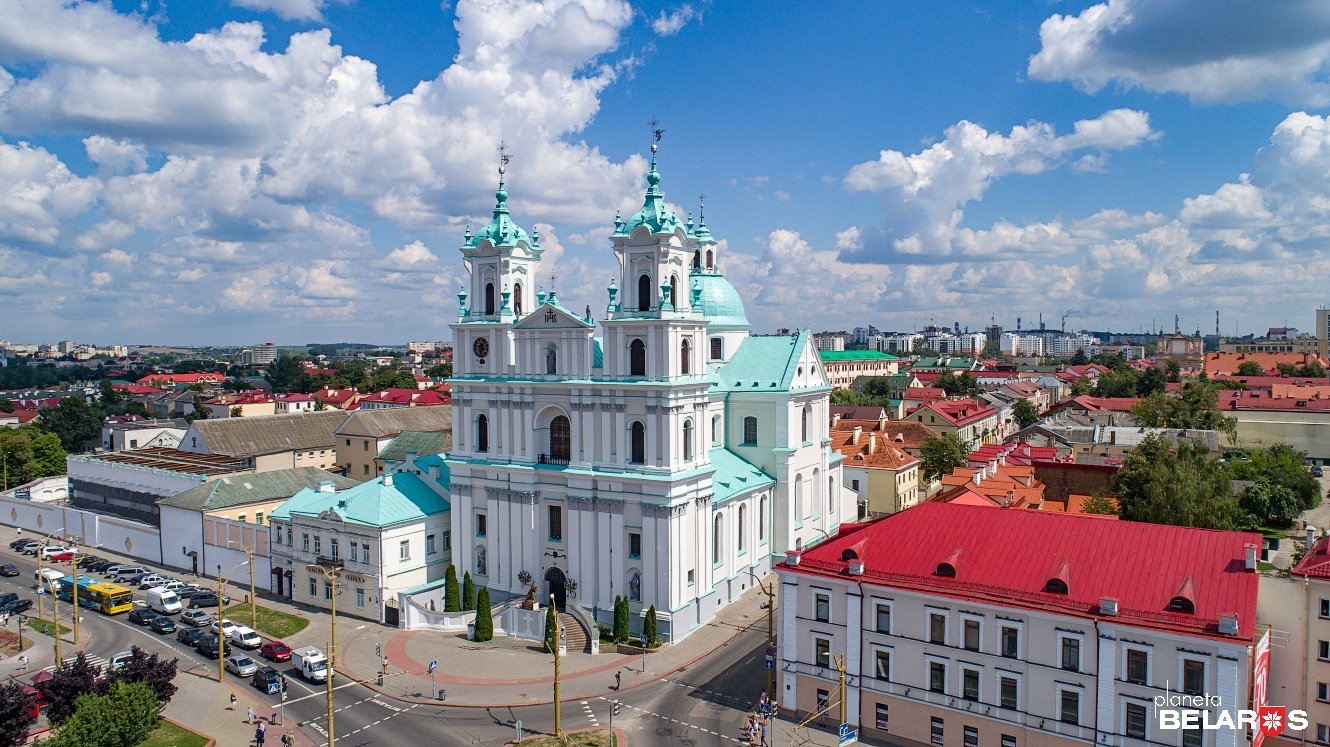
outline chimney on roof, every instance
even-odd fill
[[[833,413],[831,419],[831,427],[835,428],[838,426],[842,416],[840,413]]]
[[[862,427],[857,425],[853,429],[850,443],[853,445],[859,445],[862,433]]]
[[[390,473],[384,475],[383,480],[383,485],[389,487],[393,487],[393,475]]]
[[[1237,635],[1239,631],[1239,621],[1237,613],[1224,613],[1219,616],[1218,625],[1218,632],[1223,635]]]
[[[1315,543],[1316,535],[1316,528],[1311,525],[1306,525],[1306,544],[1309,551]]]
[[[1244,566],[1246,570],[1253,571],[1257,569],[1257,547],[1253,544],[1244,544],[1245,556]]]
[[[335,490],[334,482],[325,480],[318,483],[318,492],[325,493],[334,493]]]
[[[1114,616],[1118,615],[1118,599],[1110,597],[1101,597],[1099,607],[1100,614],[1110,616]]]
[[[976,469],[972,475],[972,482],[975,486],[980,485],[984,474],[984,469]]]
[[[888,419],[885,412],[879,416],[878,423],[878,431],[885,430]]]
[[[996,460],[989,462],[988,467],[988,472],[987,476],[992,477],[996,475],[998,465]]]
[[[799,565],[801,557],[801,553],[794,550],[787,550],[786,555],[786,564],[792,567],[796,567]]]
[[[869,454],[874,454],[876,450],[877,446],[877,434],[871,433],[868,438],[868,448],[867,450]]]
[[[848,574],[859,576],[863,575],[864,569],[864,564],[862,560],[857,559],[849,560],[848,569]]]

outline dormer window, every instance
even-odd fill
[[[1045,585],[1044,592],[1062,595],[1067,595],[1069,591],[1067,583],[1063,579],[1054,577],[1048,580]]]
[[[956,574],[956,569],[952,564],[945,562],[938,564],[935,570],[935,575],[940,577],[955,578]]]
[[[1195,606],[1192,600],[1181,596],[1174,596],[1169,602],[1166,609],[1172,612],[1176,612],[1188,614],[1195,614]]]

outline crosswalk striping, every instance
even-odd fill
[[[737,744],[745,744],[745,741],[696,725],[692,724],[641,708],[624,701],[618,701],[622,706],[657,718],[666,721],[715,736],[725,741],[733,742]],[[608,699],[601,696],[600,699],[611,703]]]
[[[599,727],[600,725],[594,711],[588,701],[584,700],[580,702],[585,712],[585,714],[594,727]]]
[[[104,657],[96,655],[85,655],[87,660],[93,666],[105,668],[109,664],[109,660]],[[50,672],[54,672],[57,668],[55,664],[42,668],[41,671]],[[64,661],[73,661],[74,657],[64,657]]]

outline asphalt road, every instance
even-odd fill
[[[765,629],[743,631],[713,655],[668,678],[624,691],[619,697],[564,701],[561,711],[562,729],[569,730],[609,726],[612,699],[622,702],[613,724],[628,734],[628,744],[692,747],[732,747],[737,744],[742,722],[765,685],[766,670],[762,669]],[[334,683],[334,720],[338,745],[438,744],[443,745],[500,745],[517,737],[516,723],[521,720],[525,734],[554,732],[553,705],[495,709],[452,707],[444,704],[415,704],[392,699],[355,682],[339,678]],[[124,614],[109,618],[85,607],[80,624],[93,637],[86,654],[103,660],[134,645],[179,661],[178,685],[187,689],[187,677],[216,678],[217,663],[178,642],[174,633],[161,635],[129,622]],[[320,745],[327,741],[326,694],[323,685],[304,681],[293,669],[287,672],[286,724],[295,724]],[[21,596],[33,597],[34,558],[16,553],[0,545],[0,561],[17,565],[22,573],[18,577],[0,578],[0,591],[18,591]],[[245,681],[227,672],[226,682],[237,691],[242,709],[252,702],[271,713],[279,711],[280,697],[256,691]],[[69,622],[69,604],[61,604],[62,620]],[[66,640],[61,654],[72,657],[73,646]],[[260,662],[257,652],[247,652]]]

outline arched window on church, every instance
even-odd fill
[[[557,349],[555,345],[551,344],[547,346],[545,353],[545,366],[547,375],[557,375]]]
[[[680,348],[680,371],[681,375],[691,375],[691,345],[688,339],[684,339],[681,343]]]
[[[719,360],[722,358],[723,350],[723,341],[721,337],[712,337],[710,340],[710,360]]]
[[[713,269],[713,250],[707,250],[706,255],[706,265],[707,269]]]
[[[513,300],[514,314],[519,317],[523,314],[523,302],[522,287],[521,283],[515,283],[513,289]]]
[[[484,293],[484,314],[491,315],[495,314],[495,289],[493,283],[486,283]]]
[[[645,429],[644,424],[640,421],[634,421],[630,428],[630,450],[629,459],[630,463],[641,464],[645,463]]]
[[[638,311],[650,311],[652,304],[652,282],[649,274],[643,274],[639,277],[637,290],[638,298]]]
[[[746,537],[747,509],[746,505],[741,505],[738,510],[737,527],[737,551],[740,555],[746,551]]]
[[[694,431],[693,422],[690,418],[684,421],[683,430],[683,457],[685,461],[691,461],[693,458],[693,445]]]
[[[814,468],[809,487],[810,494],[809,513],[816,513],[820,505],[821,491],[821,476],[819,468]]]
[[[635,338],[630,344],[630,376],[646,376],[646,349],[644,341],[639,338]]]
[[[721,433],[721,415],[714,415],[711,422],[711,440],[713,445],[718,445],[722,442]]]
[[[763,494],[759,501],[758,532],[758,538],[759,542],[766,542],[766,533],[768,509],[768,500],[767,495]]]
[[[802,442],[806,444],[809,440],[809,422],[811,406],[805,405],[802,411]]]
[[[693,258],[693,262],[692,267],[695,269],[700,269],[701,265],[701,254],[700,250],[695,250]]]
[[[717,513],[714,518],[713,535],[713,564],[718,565],[723,562],[723,547],[724,529],[723,514]]]
[[[488,452],[489,433],[488,432],[488,420],[487,416],[482,414],[477,417],[476,424],[476,451],[481,452]]]
[[[828,515],[833,517],[836,516],[837,504],[836,497],[835,482],[834,477],[828,476]]]
[[[679,283],[677,275],[671,275],[670,284],[670,302],[671,306],[677,309],[678,307],[678,291]]]
[[[801,521],[805,514],[803,500],[803,476],[797,474],[794,485],[794,514],[796,522]]]
[[[558,464],[567,464],[571,458],[571,431],[569,419],[565,416],[560,415],[553,418],[550,425],[550,452],[553,463]]]

